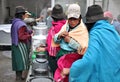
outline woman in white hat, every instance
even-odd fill
[[[86,27],[83,23],[81,15],[80,6],[77,4],[70,4],[70,6],[68,8],[67,13],[67,17],[68,21],[67,22],[57,34],[55,35],[54,40],[57,44],[59,44],[61,48],[59,52],[58,52],[56,56],[57,56],[58,63],[58,67],[55,73],[55,74],[54,78],[56,82],[60,82],[60,81],[64,82],[68,82],[69,68],[70,68],[72,63],[76,60],[82,57],[86,51],[86,50],[88,46],[88,32]]]

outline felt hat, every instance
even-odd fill
[[[65,18],[65,14],[64,14],[62,6],[58,4],[56,4],[53,8],[51,16],[54,18],[59,19],[64,19]]]
[[[86,23],[94,23],[99,20],[104,20],[108,18],[104,17],[103,10],[101,7],[102,6],[96,5],[91,5],[93,6],[89,6],[86,14]]]
[[[25,13],[25,8],[22,6],[17,6],[15,12],[17,14],[21,13]]]

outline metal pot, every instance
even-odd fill
[[[48,69],[48,63],[47,59],[40,58],[36,58],[33,62],[32,67],[33,69],[40,68],[44,69]]]
[[[44,46],[46,46],[46,37],[48,36],[42,35],[34,35],[36,36],[32,36],[32,44],[33,50],[34,50],[41,45]]]
[[[46,25],[40,25],[42,26],[38,25],[40,26],[33,26],[34,34],[37,35],[47,35],[48,33],[48,29]]]
[[[36,58],[47,58],[46,52],[42,52],[44,53],[40,53],[36,54]]]
[[[31,78],[28,82],[54,82],[54,80],[52,78],[48,77],[33,77],[35,78]]]
[[[48,63],[47,59],[37,58],[32,62],[32,65],[33,75],[47,75],[49,71],[48,70]]]

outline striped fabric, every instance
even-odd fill
[[[19,46],[12,45],[12,64],[13,70],[18,71],[24,70],[28,70],[29,68],[29,48],[25,43],[21,43],[21,42],[17,45]]]

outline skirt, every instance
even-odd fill
[[[12,67],[13,71],[19,71],[28,70],[29,68],[30,63],[29,58],[30,46],[24,43],[20,43],[22,42],[18,43],[18,45],[17,46],[13,44],[11,48],[12,50]]]

